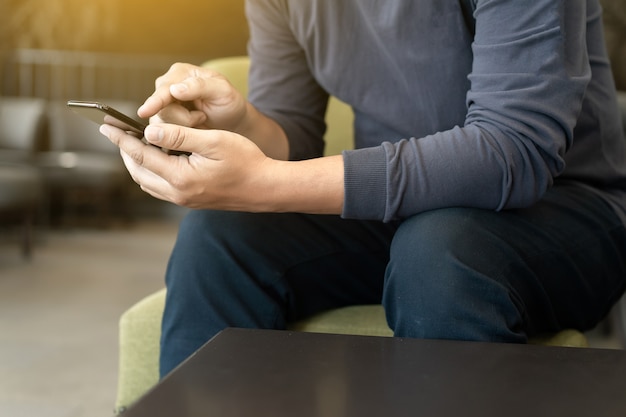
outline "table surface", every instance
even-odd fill
[[[243,416],[301,417],[438,416],[500,417],[533,416],[603,417],[626,416],[626,351],[584,348],[569,348],[523,345],[338,335],[243,329],[226,329],[211,340],[124,413],[122,417],[143,417],[176,416],[180,417]]]

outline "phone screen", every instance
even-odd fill
[[[110,124],[126,131],[133,132],[142,136],[146,126],[142,123],[124,114],[105,104],[97,102],[71,100],[66,103],[73,111],[99,124]]]

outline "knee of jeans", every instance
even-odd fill
[[[416,275],[405,277],[389,278],[386,283],[383,299],[389,325],[393,329],[396,336],[424,338],[508,342],[524,342],[526,338],[523,321],[523,313],[515,299],[506,287],[495,280],[477,275],[459,274],[449,269],[441,271],[441,275],[428,277]]]
[[[509,290],[498,280],[499,267],[488,252],[475,245],[476,239],[467,237],[476,235],[475,227],[463,217],[462,212],[452,209],[413,219],[400,227],[392,245],[390,260],[386,273],[383,299],[389,324],[398,336],[476,340],[507,339],[494,334],[510,335],[510,328],[519,326],[520,314]]]
[[[398,336],[402,336],[426,338],[452,338],[451,333],[462,321],[469,318],[462,304],[467,302],[471,304],[470,298],[475,296],[471,288],[465,288],[467,283],[456,273],[448,268],[439,268],[433,273],[426,272],[428,268],[423,268],[423,265],[414,265],[415,272],[405,273],[399,272],[395,267],[396,262],[392,260],[386,276],[383,299],[388,321],[390,326]]]

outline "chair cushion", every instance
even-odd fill
[[[331,333],[361,335],[372,336],[384,336],[388,337],[393,336],[393,332],[388,326],[386,321],[384,309],[382,305],[360,305],[340,308],[320,313],[308,319],[293,324],[290,328],[290,330],[318,333]]]
[[[119,325],[119,362],[118,385],[116,404],[116,412],[120,413],[157,383],[159,378],[158,369],[160,344],[161,322],[165,300],[166,290],[162,289],[139,301],[122,315]],[[346,307],[324,312],[290,326],[290,330],[299,331],[378,336],[391,336],[392,332],[387,325],[383,307],[379,305],[366,305]],[[587,347],[587,340],[583,334],[574,330],[566,330],[555,334],[531,340],[531,343],[556,346]]]

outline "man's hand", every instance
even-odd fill
[[[168,124],[160,123],[147,126],[144,137],[151,144],[168,149],[192,152],[189,156],[169,155],[154,146],[150,146],[114,126],[103,124],[100,131],[120,148],[123,160],[131,176],[144,191],[157,198],[190,208],[203,208],[257,212],[284,212],[288,211],[312,213],[340,214],[343,203],[343,160],[340,156],[293,162],[281,161],[269,158],[253,142],[236,133],[220,130],[203,130]]]
[[[171,66],[168,72],[155,81],[155,91],[138,110],[138,115],[143,118],[151,118],[151,123],[165,122],[194,128],[227,130],[244,136],[256,143],[266,155],[278,159],[288,159],[288,145],[286,136],[281,127],[257,111],[230,83],[223,75],[209,69],[188,64],[177,63]]]
[[[254,197],[258,190],[257,180],[272,162],[254,143],[236,133],[220,130],[200,130],[168,124],[154,124],[147,127],[145,137],[149,143],[169,149],[193,152],[188,157],[169,155],[154,146],[148,146],[125,132],[110,125],[102,125],[101,132],[120,147],[123,160],[133,180],[139,184],[143,190],[157,198],[190,208],[210,208],[232,210],[249,210],[261,203]]]
[[[138,115],[144,118],[157,117],[153,121],[167,122],[184,126],[202,128],[212,128],[225,130],[236,131],[245,118],[247,109],[247,102],[225,77],[214,71],[189,64],[176,63],[172,65],[167,73],[156,79],[154,92],[138,110]]]

